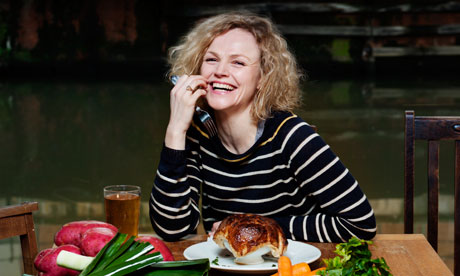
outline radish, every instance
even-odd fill
[[[56,262],[57,257],[60,253],[64,251],[68,252],[72,252],[72,254],[78,255],[82,254],[79,248],[73,245],[63,245],[56,248],[45,249],[38,254],[34,262],[36,269],[40,271],[42,275],[53,276],[69,276],[78,275],[78,271],[58,266]]]
[[[40,263],[43,258],[44,257],[53,250],[55,249],[51,248],[48,248],[46,249],[45,249],[39,252],[35,258],[34,262],[34,266],[38,269]]]
[[[110,228],[96,227],[89,229],[83,233],[81,241],[81,245],[80,247],[84,255],[89,256],[96,256],[99,251],[118,233]]]
[[[116,232],[119,230],[113,225],[105,222],[90,220],[85,220],[83,221],[76,221],[68,223],[62,226],[62,227],[55,235],[54,243],[58,246],[65,244],[72,244],[81,247],[81,240],[84,233],[88,230],[92,228],[99,227],[108,228]]]
[[[139,240],[143,241],[148,242],[154,246],[154,249],[147,254],[150,254],[154,252],[160,252],[163,257],[164,262],[165,261],[174,261],[174,259],[173,255],[170,250],[163,241],[153,236],[149,235],[139,235],[137,239],[135,240]]]

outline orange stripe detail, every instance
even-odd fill
[[[265,141],[258,145],[258,147],[264,146],[265,145],[273,140],[276,136],[282,126],[289,120],[298,116],[294,114],[292,116],[288,117],[285,119],[283,121],[278,127],[273,135]],[[229,162],[238,162],[243,160],[249,157],[252,154],[249,154],[241,158],[232,160],[223,158],[221,157],[222,160]]]

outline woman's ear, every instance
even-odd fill
[[[257,91],[259,91],[261,89],[262,83],[262,76],[261,74],[257,83],[256,90]]]

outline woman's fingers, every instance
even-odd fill
[[[213,224],[211,231],[209,232],[209,236],[212,237],[213,237],[214,234],[218,228],[221,223],[221,221],[218,221],[214,223]]]
[[[170,119],[169,126],[171,131],[182,133],[186,131],[190,125],[195,111],[196,103],[200,97],[206,95],[206,88],[207,84],[206,79],[199,75],[189,76],[185,75],[180,77],[173,89],[171,90],[170,99]]]
[[[185,75],[180,77],[176,84],[170,92],[170,116],[165,138],[165,145],[174,149],[185,149],[185,135],[192,121],[195,110],[196,103],[199,97],[206,95],[207,81],[201,76],[189,76]]]
[[[189,75],[185,75],[180,77],[175,86],[171,91],[171,104],[175,106],[178,109],[187,109],[194,110],[197,100],[201,97],[206,95],[207,91],[207,84],[206,79],[199,75],[187,76]],[[190,117],[191,116],[186,116],[186,118]]]
[[[193,92],[191,96],[194,102],[196,103],[197,100],[201,97],[206,95],[207,91],[208,90],[201,88],[199,88]]]
[[[172,93],[175,94],[180,93],[178,94],[189,93],[193,93],[198,90],[202,89],[206,90],[207,86],[207,82],[206,79],[199,75],[187,76],[189,75],[184,75],[180,77],[175,86],[172,90]]]
[[[205,90],[206,92],[207,81],[202,78],[198,78],[200,79],[189,77],[192,78],[185,87],[185,91],[193,93],[199,90]]]

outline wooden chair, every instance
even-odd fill
[[[454,275],[460,276],[460,116],[456,117],[439,117],[415,116],[414,111],[405,111],[405,150],[404,154],[405,160],[404,170],[405,194],[404,203],[404,229],[405,233],[413,233],[414,207],[414,162],[415,140],[424,140],[428,141],[428,211],[427,239],[437,252],[438,236],[438,207],[439,185],[439,150],[440,140],[453,140],[455,145],[455,173],[454,177],[455,193],[454,199],[455,203],[454,212]]]
[[[36,275],[37,271],[34,267],[34,259],[38,252],[33,217],[33,212],[38,210],[38,202],[26,202],[21,204],[0,207],[0,239],[11,238],[9,237],[19,236],[21,244],[23,260],[24,272],[25,274]]]

